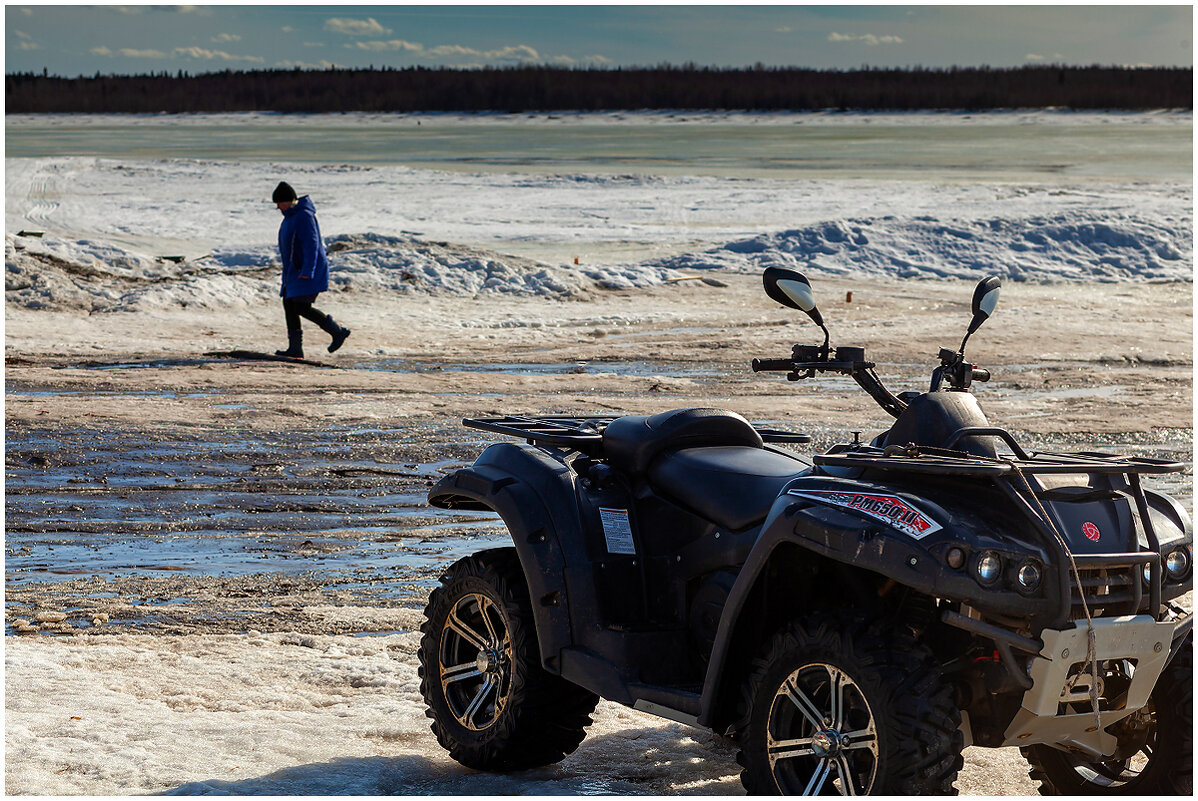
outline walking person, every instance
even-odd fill
[[[308,195],[298,199],[293,188],[287,182],[280,182],[273,193],[272,200],[283,215],[278,237],[278,243],[282,264],[282,279],[281,292],[288,334],[288,349],[276,351],[277,356],[303,358],[301,317],[312,321],[333,338],[327,349],[330,354],[339,349],[351,332],[338,324],[329,316],[312,306],[317,295],[328,289],[328,262],[313,203]]]

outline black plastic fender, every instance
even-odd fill
[[[534,447],[509,443],[498,443],[487,448],[471,466],[445,476],[428,492],[429,503],[440,508],[490,510],[499,514],[511,534],[529,587],[542,663],[547,671],[560,674],[560,651],[573,643],[564,568],[568,564],[586,560],[574,484],[575,477],[568,466]]]
[[[975,553],[984,549],[1000,549],[1007,556],[1035,558],[1047,563],[1048,555],[1033,543],[1016,541],[993,528],[993,523],[956,508],[949,510],[930,500],[882,484],[831,477],[808,476],[793,480],[773,503],[756,544],[739,572],[721,616],[703,687],[700,724],[716,728],[728,724],[735,711],[727,707],[736,698],[725,684],[732,672],[732,660],[752,657],[736,639],[750,600],[780,546],[791,546],[861,569],[931,595],[967,600],[985,609],[1024,616],[1038,612],[1046,618],[1055,610],[1055,592],[1050,571],[1045,570],[1045,583],[1036,597],[1027,597],[1005,587],[984,588],[975,581],[967,568],[955,570],[946,566],[943,553],[954,544],[963,544]],[[852,593],[846,590],[846,606]]]

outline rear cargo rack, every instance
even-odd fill
[[[602,449],[602,431],[619,415],[593,416],[571,415],[544,415],[530,416],[509,415],[497,417],[463,419],[463,426],[524,439],[530,444],[545,445],[577,451],[589,455],[598,455]],[[811,442],[811,437],[806,434],[786,431],[760,426],[753,426],[764,442],[779,444],[799,444]]]

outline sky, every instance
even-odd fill
[[[817,68],[990,66],[1007,67],[1041,64],[1151,66],[1192,66],[1193,6],[1156,6],[798,5],[730,6],[726,5],[608,6],[550,5],[349,5],[75,6],[34,4],[5,6],[5,73],[48,71],[51,75],[136,74],[165,71],[196,73],[234,69],[418,66],[462,68],[528,64],[586,67],[650,66],[664,63],[727,67],[763,65]]]

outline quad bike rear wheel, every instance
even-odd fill
[[[1037,745],[1021,749],[1031,767],[1029,778],[1039,782],[1040,795],[1192,795],[1193,722],[1192,643],[1186,642],[1161,675],[1146,707],[1107,729],[1119,739],[1119,749],[1112,758],[1101,761],[1065,752],[1046,745]]]
[[[931,653],[905,629],[843,616],[828,615],[792,622],[776,634],[747,683],[748,719],[738,732],[742,783],[750,795],[878,795],[955,794],[953,783],[962,763],[963,736],[952,693]]]
[[[599,697],[542,669],[527,586],[514,548],[490,549],[458,561],[442,576],[442,586],[432,592],[425,613],[419,657],[420,686],[436,738],[457,762],[475,769],[497,771],[520,770],[555,763],[574,751],[583,739]]]

